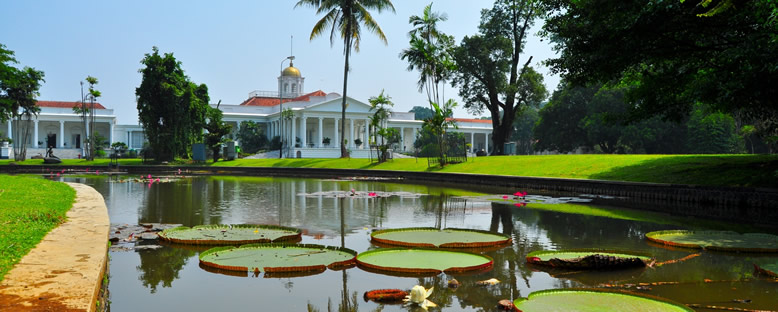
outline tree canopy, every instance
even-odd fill
[[[153,53],[145,55],[141,62],[145,67],[139,70],[142,75],[141,85],[136,89],[137,105],[139,117],[155,159],[165,161],[173,160],[176,156],[183,157],[188,157],[192,143],[202,141],[202,131],[204,127],[209,98],[206,84],[196,85],[185,75],[180,62],[176,60],[172,53],[160,54],[158,47],[152,47]]]
[[[493,126],[493,138],[494,154],[503,155],[503,143],[511,137],[514,120],[523,107],[538,106],[547,96],[547,91],[543,83],[543,77],[531,67],[532,56],[522,63],[520,59],[529,30],[536,20],[544,14],[543,7],[535,0],[497,0],[492,9],[483,10],[478,34],[464,38],[453,54],[457,67],[453,84],[459,87],[459,94],[465,102],[464,107],[472,113],[477,114],[487,111],[491,117]]]
[[[551,69],[576,85],[617,81],[630,87],[625,90],[631,119],[636,120],[658,115],[666,119],[681,120],[694,110],[695,103],[702,103],[716,110],[775,120],[778,116],[778,56],[778,22],[776,18],[776,3],[772,0],[653,1],[589,0],[544,0],[551,12],[543,28],[559,52],[559,57],[548,60]]]

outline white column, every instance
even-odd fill
[[[127,140],[128,148],[132,149],[132,131],[128,131],[127,134]]]
[[[114,129],[115,125],[113,121],[110,121],[109,124],[109,146],[114,143]]]
[[[38,143],[39,139],[39,133],[38,135],[39,127],[39,120],[35,119],[37,120],[34,120],[34,132],[33,145],[35,148],[39,148],[40,147]]]
[[[11,139],[13,139],[12,132],[12,119],[9,118],[7,122],[7,137]]]
[[[297,137],[296,130],[296,117],[292,117],[291,122],[291,139],[290,137],[291,146],[294,147],[297,142],[296,137]]]
[[[323,146],[323,117],[319,117],[318,120],[318,142],[316,145],[316,146],[321,147]]]
[[[369,124],[368,119],[364,119],[364,125],[363,142],[362,149],[370,148],[369,147]],[[377,136],[375,137],[376,141],[378,140]]]
[[[405,149],[405,142],[404,133],[405,129],[404,127],[400,127],[400,137],[401,135],[400,145],[399,147],[401,151],[404,151]]]
[[[350,139],[349,137],[350,143],[349,141],[348,147],[353,147],[355,146],[354,139],[354,119],[349,119],[350,123]]]
[[[470,139],[471,145],[470,152],[473,153],[474,151],[475,144],[474,141],[474,132],[472,132],[470,133],[470,137],[471,141]]]
[[[334,131],[334,147],[339,149],[341,142],[339,135],[340,123],[340,118],[335,118]]]
[[[487,154],[487,155],[491,154],[489,152],[489,140],[488,138],[489,134],[487,133],[485,133],[485,151]]]
[[[301,117],[301,147],[307,147],[307,117]]]
[[[62,121],[59,121],[60,125],[60,133],[58,143],[58,148],[63,148],[64,146],[64,123],[66,122]]]

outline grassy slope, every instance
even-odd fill
[[[497,156],[472,158],[466,163],[450,165],[443,168],[428,168],[426,159],[398,159],[382,164],[371,163],[366,159],[244,159],[232,161],[206,162],[206,166],[302,167],[368,169],[469,173],[542,177],[614,180],[628,181],[709,185],[778,187],[778,155],[544,155],[542,156]],[[67,165],[107,165],[109,160],[103,159],[90,162],[76,159],[63,161]],[[121,160],[124,165],[141,165],[140,160]],[[41,164],[42,160],[29,160],[21,164]],[[181,162],[172,165],[180,166],[189,164]],[[9,162],[0,160],[0,165]]]
[[[75,191],[65,184],[46,180],[38,178],[0,175],[0,279],[31,249],[36,246],[49,231],[65,220],[65,214],[71,207],[75,198]]]

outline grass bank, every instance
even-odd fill
[[[0,175],[0,280],[2,280],[6,273],[31,249],[37,245],[48,232],[66,220],[66,212],[71,208],[75,198],[75,191],[65,184],[32,177]]]
[[[487,174],[498,175],[610,180],[642,182],[671,183],[718,186],[778,187],[778,155],[534,155],[530,156],[495,156],[471,158],[468,162],[440,167],[428,168],[426,158],[397,159],[381,164],[372,163],[366,159],[243,159],[231,161],[207,162],[200,165],[209,166],[261,167],[298,167],[321,168],[367,169]],[[77,159],[64,160],[63,165],[82,165],[99,166],[108,164],[108,159],[101,159],[90,162]],[[141,165],[140,159],[124,159],[119,162],[125,165]],[[168,164],[172,166],[187,166],[196,165],[189,162],[180,161]],[[29,160],[19,164],[42,164],[42,160]],[[7,164],[7,160],[0,163]]]

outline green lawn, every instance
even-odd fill
[[[436,167],[428,169],[426,159],[397,159],[381,164],[372,163],[366,159],[243,159],[232,161],[206,162],[205,166],[335,168],[469,173],[521,176],[611,180],[706,185],[770,187],[775,188],[778,184],[778,155],[599,155],[495,156],[471,158],[467,163],[449,165],[444,168]],[[63,161],[64,165],[107,165],[109,161],[105,158],[90,162],[74,159]],[[141,165],[140,159],[125,159],[120,162],[126,165]],[[179,161],[169,164],[173,166],[192,166],[190,162]],[[41,164],[43,160],[29,160],[20,164]],[[5,164],[10,161],[4,160],[0,164]]]
[[[0,280],[2,280],[6,273],[31,249],[36,246],[47,233],[66,219],[65,214],[71,207],[75,198],[75,190],[63,183],[50,181],[40,178],[17,176],[0,175]]]

